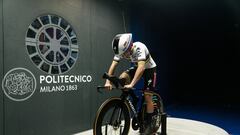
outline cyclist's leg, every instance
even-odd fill
[[[156,68],[152,68],[154,69],[146,69],[143,75],[144,79],[144,97],[147,104],[147,113],[152,113],[154,112],[154,108],[152,100],[152,94],[153,96],[152,92],[155,91],[156,77]]]
[[[119,77],[119,79],[123,80],[124,84],[127,85],[125,84],[130,84],[132,79],[133,79],[134,75],[136,71],[136,67],[132,67],[123,72],[121,74]]]
[[[146,69],[143,76],[144,78],[144,96],[146,103],[146,107],[147,105],[146,109],[147,113],[146,114],[146,126],[147,124],[146,130],[147,132],[151,131],[153,120],[153,116],[155,115],[154,112],[154,105],[152,100],[152,96],[153,96],[152,92],[155,91],[156,77],[156,68],[152,68],[154,69]]]
[[[145,92],[147,91],[144,92],[144,96],[147,106],[147,113],[153,113],[154,111],[154,106],[152,100],[152,95],[154,95],[150,92]]]
[[[120,76],[119,77],[119,78],[121,81],[123,85],[130,84],[131,83],[131,79],[129,74],[128,73],[124,71],[125,72],[122,72]]]

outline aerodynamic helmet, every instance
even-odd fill
[[[112,48],[114,52],[114,54],[119,55],[121,55],[128,50],[131,46],[132,39],[132,35],[131,33],[128,33],[124,34],[119,34],[114,37],[112,43]]]

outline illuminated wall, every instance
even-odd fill
[[[95,114],[97,109],[104,100],[113,94],[100,95],[96,91],[96,85],[103,85],[104,81],[100,76],[107,71],[112,59],[111,41],[115,34],[124,32],[128,28],[124,24],[122,15],[123,11],[118,1],[106,0],[43,0],[39,1],[31,0],[0,0],[1,5],[0,16],[0,52],[1,56],[0,63],[1,73],[0,71],[2,85],[0,95],[0,134],[9,135],[69,135],[91,128]],[[127,24],[127,14],[124,22]],[[121,65],[117,73],[122,69]],[[127,64],[123,62],[123,65]]]

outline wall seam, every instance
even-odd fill
[[[4,77],[4,0],[2,0],[2,74]],[[4,93],[2,97],[3,103],[3,108],[2,106],[3,110],[2,108],[3,118],[3,128],[2,126],[3,130],[3,135],[5,135],[5,97]]]
[[[92,47],[93,43],[93,35],[92,30],[93,30],[92,26],[93,27],[92,23],[94,18],[93,17],[95,16],[93,16],[95,9],[94,11],[95,6],[96,2],[95,4],[96,1],[92,0],[90,2],[89,22],[89,37],[91,52],[90,51],[91,55],[90,53],[91,59],[91,64],[90,68],[91,66],[90,72],[93,72],[93,64],[94,66],[93,58],[93,54],[92,50],[93,52],[92,48],[94,47]],[[88,120],[95,121],[91,118],[94,118],[94,114],[93,110],[94,100],[90,97],[91,99],[90,110],[91,114],[90,112],[90,119]],[[91,128],[93,124],[91,121],[89,124],[90,128]],[[92,92],[89,94],[94,95],[94,93]],[[94,89],[93,85],[91,88],[92,89]]]

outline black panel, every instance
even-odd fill
[[[238,0],[226,1],[217,1],[199,0],[193,1],[189,0],[179,1],[169,0],[152,1],[142,0],[138,2],[134,1],[132,4],[132,18],[131,25],[135,40],[143,41],[150,49],[158,65],[159,79],[160,77],[159,87],[163,96],[168,99],[170,99],[165,101],[178,103],[183,102],[187,103],[222,104],[233,106],[235,105],[239,106],[240,101],[237,93],[240,88],[239,82],[240,80],[238,76],[240,75],[239,65],[240,57],[239,40],[240,22],[239,18],[240,14],[239,2]]]

